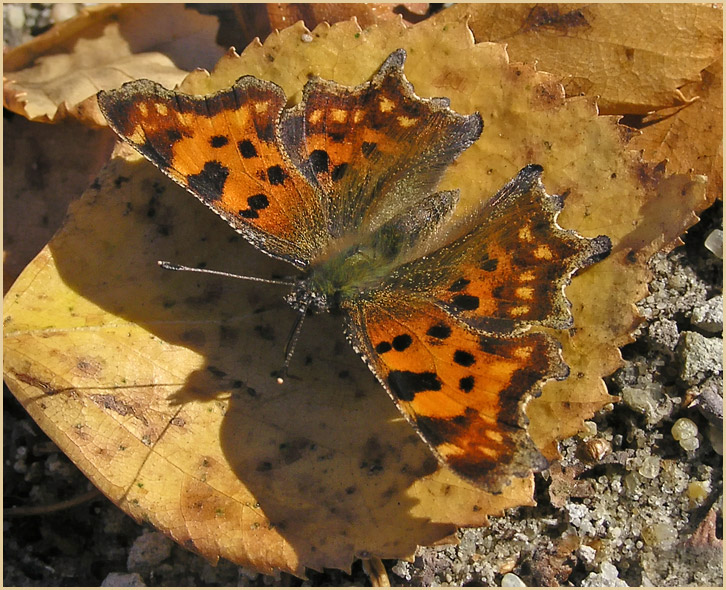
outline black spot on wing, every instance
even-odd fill
[[[246,139],[238,142],[238,149],[243,158],[248,159],[256,157],[258,156],[255,146],[250,140]]]
[[[323,150],[314,150],[310,155],[309,160],[314,173],[317,175],[318,174],[327,172],[329,168],[329,157],[327,152]]]
[[[443,323],[441,324],[437,324],[430,327],[427,332],[427,335],[440,340],[444,340],[448,338],[451,334],[451,328]]]
[[[261,193],[248,197],[247,201],[250,208],[255,210],[266,209],[269,205],[269,201],[266,195]]]
[[[470,284],[470,280],[462,277],[457,280],[450,286],[448,290],[452,292],[457,292],[461,291]]]
[[[466,294],[460,294],[453,297],[452,301],[453,305],[454,305],[462,310],[468,311],[472,311],[478,309],[480,302],[478,297]]]
[[[187,176],[187,181],[191,189],[205,199],[212,201],[219,200],[222,196],[227,178],[230,170],[217,161],[208,161],[201,172],[197,174]]]
[[[225,146],[229,143],[229,139],[223,135],[216,135],[210,138],[210,143],[211,147],[216,148],[220,148]]]
[[[468,367],[472,366],[475,362],[475,357],[470,353],[466,351],[460,350],[456,350],[453,356],[453,359],[455,363],[461,366]]]
[[[432,372],[422,372],[418,373],[409,371],[400,371],[396,370],[390,372],[388,376],[388,382],[392,392],[403,401],[412,401],[417,393],[425,391],[439,391],[442,385],[436,374]]]
[[[274,185],[278,185],[283,184],[287,176],[283,169],[279,165],[275,165],[268,168],[267,173],[268,180],[270,184]]]
[[[168,141],[172,144],[182,139],[183,135],[178,129],[174,128],[170,128],[166,130],[166,136]]]
[[[393,338],[392,343],[394,349],[400,352],[406,350],[412,343],[412,339],[410,335],[406,334],[400,334]]]
[[[378,354],[383,354],[392,350],[392,347],[390,343],[386,341],[383,341],[376,345],[375,350]]]
[[[485,271],[492,272],[496,270],[498,266],[498,259],[494,258],[490,259],[487,253],[481,259],[480,268]]]
[[[473,376],[469,375],[469,376],[461,378],[459,382],[459,389],[464,392],[467,393],[471,392],[475,384],[475,380]]]

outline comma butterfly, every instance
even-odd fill
[[[568,372],[557,342],[544,332],[529,331],[532,326],[561,329],[571,326],[572,319],[564,289],[573,274],[608,255],[611,241],[604,235],[590,240],[556,225],[564,198],[547,194],[540,179],[542,167],[530,164],[464,221],[450,222],[459,191],[434,191],[446,168],[481,136],[483,125],[480,114],[462,115],[452,111],[446,98],[421,99],[403,75],[404,49],[393,52],[368,82],[353,88],[316,78],[306,84],[300,104],[287,108],[285,92],[276,84],[245,75],[228,89],[209,96],[192,96],[168,90],[149,80],[137,80],[97,96],[102,112],[118,135],[224,219],[258,249],[302,271],[286,299],[299,313],[298,327],[306,312],[340,311],[348,339],[435,455],[456,473],[487,490],[497,493],[510,479],[547,466],[526,432],[525,404],[547,379],[564,379]]]

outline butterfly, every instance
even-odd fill
[[[353,88],[318,78],[307,81],[300,103],[286,108],[287,97],[279,85],[244,75],[232,87],[205,97],[173,92],[149,80],[137,80],[98,94],[98,103],[109,125],[120,137],[224,219],[258,249],[299,269],[286,300],[302,318],[311,311],[340,313],[347,338],[437,458],[462,477],[488,491],[497,493],[514,476],[524,476],[548,465],[526,432],[525,405],[547,379],[564,379],[568,374],[557,340],[532,326],[563,329],[573,324],[564,289],[574,273],[609,255],[611,241],[604,235],[589,240],[555,222],[564,198],[547,194],[541,181],[542,167],[531,164],[463,220],[451,220],[459,198],[458,190],[435,190],[445,170],[482,135],[483,121],[478,113],[463,115],[452,111],[448,98],[419,98],[402,72],[407,53],[401,48],[390,55],[368,81]]]

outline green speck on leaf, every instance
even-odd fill
[[[356,33],[354,36],[356,39],[360,37],[360,33]]]
[[[137,487],[142,488],[144,487],[144,483],[142,482],[137,482]]]

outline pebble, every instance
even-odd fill
[[[654,479],[660,473],[661,467],[660,459],[656,456],[650,456],[645,459],[642,464],[638,470],[638,473],[643,477],[647,479]]]
[[[51,8],[51,20],[55,23],[63,22],[75,16],[78,12],[77,6],[72,3],[54,3]]]
[[[672,351],[678,343],[679,335],[678,325],[675,321],[668,319],[659,319],[650,324],[647,329],[648,337],[656,344],[660,345],[664,348]]]
[[[690,482],[688,486],[687,493],[693,507],[700,506],[708,496],[710,492],[710,482],[706,480],[707,481],[698,481]]]
[[[697,436],[698,432],[698,427],[693,421],[688,418],[679,418],[674,424],[671,430],[671,434],[676,441],[692,438]]]
[[[723,295],[718,295],[708,300],[702,304],[694,308],[691,314],[691,324],[700,329],[710,333],[720,333],[723,329]]]
[[[146,586],[140,574],[136,573],[132,573],[110,572],[101,583],[101,587],[144,587]]]
[[[502,578],[501,583],[501,587],[527,587],[523,580],[516,575],[512,573],[506,573]]]
[[[615,566],[608,562],[603,562],[599,573],[591,573],[582,581],[582,587],[628,587],[627,583],[619,578],[619,572]]]
[[[25,14],[23,4],[4,4],[3,8],[4,14],[4,19],[8,26],[13,29],[22,29],[25,24]]]
[[[718,455],[723,456],[723,426],[716,426],[713,424],[709,424],[706,433],[710,443],[715,451]]]
[[[677,541],[677,530],[670,523],[664,522],[652,524],[643,528],[642,532],[642,536],[645,543],[650,546],[655,546],[663,548],[669,548]]]
[[[147,532],[138,537],[134,542],[130,549],[127,562],[127,570],[134,571],[148,569],[159,564],[170,556],[173,542],[161,533],[157,532]]]
[[[691,437],[693,438],[681,439],[679,442],[680,446],[686,451],[693,451],[697,450],[700,446],[700,440],[696,437]]]
[[[704,243],[705,247],[716,255],[718,258],[723,259],[723,230],[716,229],[711,232],[707,237]]]
[[[579,437],[584,439],[590,437],[597,435],[597,424],[592,421],[584,421],[582,430],[578,434]]]
[[[581,545],[577,550],[577,555],[580,560],[585,566],[589,568],[594,564],[596,557],[597,553],[596,549],[587,545]]]
[[[687,384],[694,385],[711,375],[722,373],[723,369],[723,342],[721,338],[707,338],[696,332],[684,331],[676,351],[681,361],[680,376]]]
[[[639,413],[644,415],[648,426],[653,426],[670,415],[673,409],[674,403],[672,399],[664,394],[660,385],[653,383],[648,384],[641,388],[629,387],[624,387],[622,391],[622,401],[630,408]]]
[[[688,392],[694,401],[688,407],[696,407],[699,411],[710,423],[721,426],[723,422],[723,407],[722,386],[721,382],[715,379],[710,379],[700,385],[692,388]]]

